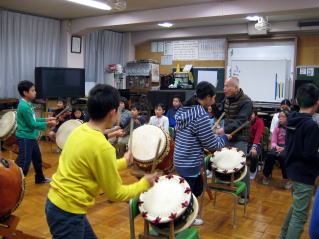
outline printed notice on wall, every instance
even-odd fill
[[[164,55],[173,55],[173,42],[170,42],[168,41],[164,43]]]
[[[197,60],[198,58],[198,40],[187,40],[183,41],[174,41],[173,44],[173,59],[176,60]]]
[[[161,56],[161,65],[172,65],[173,60],[173,56]]]
[[[199,40],[198,49],[198,60],[224,60],[225,58],[225,39],[206,39],[204,40]]]

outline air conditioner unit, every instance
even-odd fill
[[[255,29],[259,30],[260,31],[269,31],[271,29],[271,25],[268,21],[268,18],[266,17],[259,17],[258,21],[255,25]]]

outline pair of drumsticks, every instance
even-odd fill
[[[235,135],[238,132],[250,123],[249,119],[248,121],[247,121],[239,127],[230,133],[231,136]],[[225,114],[225,112],[222,113],[222,114],[214,124],[212,127],[212,130],[214,130],[220,123]]]

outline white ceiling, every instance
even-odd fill
[[[114,11],[105,11],[84,6],[63,0],[0,0],[0,7],[17,11],[38,15],[60,19],[68,19],[83,18],[91,16],[114,15],[109,17],[113,18],[118,12]],[[127,7],[125,11],[120,11],[129,14],[129,12],[140,11],[138,14],[142,13],[142,10],[149,10],[187,5],[214,2],[220,2],[229,3],[233,6],[237,5],[237,8],[240,4],[240,0],[127,0]],[[198,17],[190,20],[182,20],[173,22],[174,24],[173,28],[181,28],[218,25],[240,24],[248,22],[243,15],[235,15],[218,18],[201,18],[199,11]],[[291,14],[280,12],[275,15],[270,12],[268,14],[270,22],[283,21],[294,21],[317,20],[319,19],[319,12],[317,7],[306,11],[298,11],[298,9]],[[106,29],[124,32],[153,30],[164,29],[156,25],[156,22],[145,22],[134,24],[127,23],[115,24],[112,26],[102,27]],[[113,0],[98,0],[101,1],[108,1],[109,4]]]
[[[115,13],[117,11],[106,11],[88,7],[84,6],[64,0],[0,0],[0,7],[8,9],[37,15],[44,16],[61,19],[70,19],[87,17],[92,16],[96,16]],[[175,6],[186,5],[209,2],[215,2],[221,0],[126,0],[127,4],[126,10],[123,12],[142,10],[163,8]],[[99,0],[97,1],[106,2],[111,5],[112,0]]]

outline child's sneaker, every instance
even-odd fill
[[[255,172],[250,172],[250,180],[254,180],[256,176],[257,172],[257,168]]]
[[[268,185],[269,183],[269,179],[265,177],[264,177],[262,181],[262,182],[264,185]]]
[[[52,181],[51,178],[44,178],[43,180],[39,182],[35,182],[35,184],[51,183],[50,182]]]
[[[206,170],[206,177],[209,179],[213,178],[212,177],[212,171]]]
[[[284,186],[284,187],[286,190],[290,190],[292,187],[292,183],[289,181],[287,181]]]
[[[196,218],[193,222],[192,225],[195,226],[199,226],[204,224],[204,221],[201,219]]]

